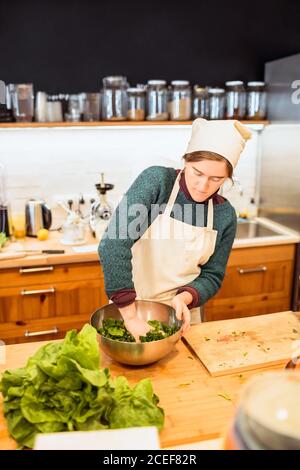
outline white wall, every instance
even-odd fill
[[[178,126],[96,127],[52,128],[26,128],[0,129],[0,163],[4,164],[6,171],[7,195],[9,201],[22,201],[32,197],[45,199],[53,209],[56,218],[55,222],[59,223],[64,213],[56,206],[57,195],[77,195],[81,192],[88,196],[96,193],[94,186],[100,179],[100,173],[104,171],[106,182],[114,183],[115,189],[108,194],[110,201],[115,205],[140,171],[151,165],[163,165],[178,168],[182,166],[180,159],[184,153],[190,134],[191,126]],[[223,193],[229,198],[237,209],[247,206],[250,198],[255,195],[256,172],[258,145],[258,125],[250,125],[253,136],[242,156],[235,174],[239,178],[244,190],[243,198],[239,195],[237,187],[228,192]]]

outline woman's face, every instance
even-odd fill
[[[185,162],[185,180],[189,192],[194,201],[198,202],[202,202],[208,198],[218,190],[228,176],[227,165],[225,161],[204,160],[197,162]]]

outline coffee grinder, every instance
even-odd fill
[[[100,239],[106,227],[109,220],[112,216],[113,212],[113,208],[107,201],[106,196],[106,192],[113,189],[115,185],[104,182],[104,173],[101,173],[101,182],[96,184],[95,186],[97,190],[99,197],[95,200],[92,203],[89,221],[91,230],[94,237]]]

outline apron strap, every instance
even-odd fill
[[[212,230],[213,228],[213,220],[214,214],[213,203],[212,199],[213,198],[209,199],[208,205],[207,222],[207,228]]]
[[[178,175],[176,179],[171,193],[164,213],[166,214],[164,215],[170,216],[172,210],[178,194],[180,188],[179,183],[180,178],[183,170],[181,170]]]

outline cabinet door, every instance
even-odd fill
[[[294,245],[287,245],[283,246],[277,246],[235,250],[231,253],[228,265],[222,286],[218,293],[211,299],[207,303],[204,308],[206,321],[214,320],[218,320],[278,312],[290,309],[290,305],[295,249]]]

